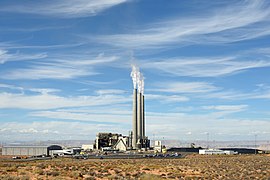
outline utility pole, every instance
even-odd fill
[[[256,145],[257,147],[256,143],[257,145],[257,134],[255,134],[254,145],[255,143],[255,155],[257,154]]]

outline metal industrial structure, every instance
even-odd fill
[[[57,145],[52,145],[50,146],[6,146],[2,147],[2,155],[10,155],[27,156],[33,156],[46,155],[46,156],[50,155],[50,151],[57,150],[62,150],[62,147]]]

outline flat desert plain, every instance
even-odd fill
[[[94,159],[80,160],[68,158],[58,158],[50,160],[26,161],[9,160],[5,159],[0,159],[0,179],[24,179],[22,180],[31,179],[84,179],[154,179],[152,180],[161,179],[270,179],[270,155],[236,155],[232,156],[220,155],[189,155],[183,158],[177,159],[148,158],[142,159],[105,159]]]

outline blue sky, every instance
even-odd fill
[[[26,140],[73,139],[94,139],[97,132],[116,132],[127,134],[131,130],[132,110],[132,95],[131,64],[137,65],[145,78],[146,120],[146,134],[150,137],[183,140],[206,140],[207,132],[212,140],[253,140],[256,134],[258,139],[265,140],[270,139],[270,77],[270,2],[261,0],[231,0],[227,1],[173,0],[81,0],[29,1],[1,0],[0,5],[0,135],[2,141]]]

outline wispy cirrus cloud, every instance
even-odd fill
[[[92,122],[96,124],[109,123],[122,123],[129,124],[130,122],[126,120],[131,118],[131,114],[127,115],[119,114],[111,114],[103,113],[103,114],[80,112],[69,112],[68,110],[66,111],[39,111],[30,113],[29,116],[36,117],[40,117],[52,119],[65,120],[67,121],[71,120],[76,121],[81,121]]]
[[[173,58],[167,58],[163,60],[156,60],[145,62],[142,66],[145,68],[158,70],[165,73],[170,74],[177,76],[205,77],[213,77],[225,75],[228,75],[239,72],[254,68],[266,67],[270,67],[270,62],[267,60],[256,60],[258,59],[250,60],[245,60],[246,57],[229,56],[227,57],[194,57],[189,58],[185,57]]]
[[[234,114],[235,113],[242,112],[247,110],[249,106],[247,105],[242,104],[240,105],[218,105],[204,106],[201,108],[211,113],[212,115],[217,117],[218,118],[223,118],[227,116],[228,115]]]
[[[248,105],[217,105],[213,106],[203,106],[203,109],[210,110],[226,111],[242,111],[247,109]]]
[[[63,1],[59,0],[57,0],[53,2],[45,1],[33,2],[25,7],[24,3],[17,3],[16,5],[2,6],[0,9],[0,11],[7,12],[21,13],[34,14],[49,16],[51,16],[61,18],[85,17],[89,16],[93,16],[107,9],[112,7],[123,3],[129,1],[127,0],[97,0],[99,1],[93,0],[78,0],[74,1],[70,0]]]
[[[189,101],[189,98],[185,96],[175,95],[168,95],[152,94],[145,94],[146,98],[147,96],[147,101],[152,101],[154,100],[159,101],[163,103],[171,103],[184,102]]]
[[[262,90],[250,92],[247,92],[232,90],[225,91],[227,90],[223,91],[213,92],[203,95],[205,96],[197,96],[201,98],[217,99],[221,99],[236,100],[242,100],[259,99],[270,99],[270,90]]]
[[[123,94],[128,93],[126,91],[118,89],[103,89],[101,90],[97,90],[96,93],[101,95],[112,94]]]
[[[33,80],[44,79],[70,79],[78,77],[85,76],[95,75],[99,74],[94,68],[95,66],[107,64],[117,61],[120,58],[116,56],[105,56],[102,54],[100,54],[96,57],[92,56],[87,58],[89,59],[84,59],[85,57],[81,55],[75,57],[71,55],[67,57],[63,60],[56,57],[49,57],[42,61],[37,62],[33,63],[27,65],[27,67],[23,68],[18,67],[14,69],[5,70],[0,73],[2,79],[29,79]]]
[[[131,33],[124,34],[108,35],[101,36],[96,39],[100,40],[103,43],[126,48],[140,49],[151,48],[164,47],[164,45],[168,45],[180,43],[184,44],[195,43],[201,43],[205,44],[212,43],[225,43],[234,42],[251,39],[270,34],[269,27],[270,8],[266,1],[259,0],[257,1],[242,1],[233,4],[229,3],[221,9],[216,9],[211,12],[207,12],[199,17],[183,17],[185,18],[178,17],[145,26],[142,30],[136,30]]]
[[[172,82],[160,82],[155,84],[155,88],[153,89],[147,89],[150,91],[159,92],[178,93],[203,93],[215,91],[219,90],[220,88],[217,87],[210,83],[206,82],[174,82],[170,81]]]
[[[3,92],[4,93],[0,93],[0,98],[1,100],[0,104],[0,108],[7,108],[30,109],[34,110],[41,109],[52,109],[72,107],[98,106],[102,106],[106,105],[117,104],[125,103],[131,101],[131,98],[121,95],[115,95],[111,94],[92,96],[71,96],[67,97],[51,94],[57,90],[45,89],[39,89],[41,90],[34,89],[34,92],[40,92],[37,94],[32,94],[32,95],[21,93],[20,94]]]
[[[93,106],[106,105],[111,104],[115,104],[129,102],[129,98],[128,98],[121,96],[115,96],[111,95],[103,96],[90,96],[68,97],[63,97],[54,95],[46,94],[36,95],[30,96],[18,95],[6,93],[1,93],[0,95],[1,99],[0,108],[11,108],[32,109],[50,109],[68,107],[72,107]]]
[[[196,95],[197,98],[215,99],[234,100],[243,100],[262,99],[270,99],[270,86],[266,84],[257,84],[254,89],[253,91],[236,90],[232,89],[228,90],[221,89],[220,91],[211,92],[207,93],[202,96],[198,94],[199,95]]]
[[[43,59],[47,57],[47,54],[46,53],[30,54],[24,54],[19,52],[13,53],[10,52],[6,50],[2,49],[0,49],[0,64],[2,64],[13,61],[23,61],[32,60]]]

